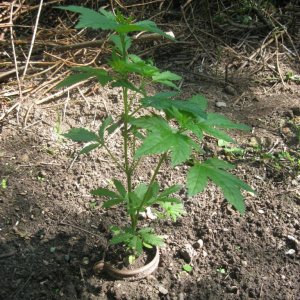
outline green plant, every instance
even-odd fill
[[[189,273],[190,272],[194,269],[193,268],[191,265],[187,264],[183,265],[182,269],[185,271]]]
[[[203,191],[210,179],[221,188],[226,198],[242,215],[246,209],[241,192],[242,189],[253,192],[249,186],[229,172],[234,166],[224,161],[214,158],[204,160],[202,156],[201,141],[207,135],[233,143],[233,139],[221,129],[233,129],[248,130],[247,126],[240,124],[236,124],[219,114],[206,112],[207,106],[207,100],[201,95],[196,95],[185,101],[179,98],[179,89],[175,82],[181,80],[180,76],[168,71],[160,71],[151,60],[143,60],[139,57],[128,52],[132,43],[131,32],[142,31],[155,33],[169,39],[174,39],[162,31],[151,21],[134,22],[132,18],[127,18],[119,13],[115,15],[102,9],[98,12],[82,7],[74,6],[58,7],[81,14],[76,28],[89,28],[115,31],[109,37],[112,47],[112,53],[109,61],[110,71],[99,68],[93,68],[88,66],[73,68],[74,73],[61,82],[57,88],[62,88],[92,77],[96,78],[101,85],[109,84],[113,88],[118,88],[122,89],[123,111],[114,122],[110,115],[103,121],[98,131],[94,132],[84,128],[74,128],[62,135],[76,142],[88,143],[81,149],[80,154],[86,154],[99,147],[103,147],[126,178],[126,185],[116,178],[112,180],[113,188],[100,187],[91,191],[92,195],[99,196],[106,199],[102,206],[107,209],[116,205],[121,205],[126,211],[130,219],[130,226],[123,228],[111,226],[113,236],[110,243],[125,245],[129,251],[129,260],[134,261],[133,257],[141,254],[144,248],[163,245],[163,238],[155,234],[154,228],[146,227],[138,227],[138,215],[152,205],[160,217],[169,217],[175,221],[184,213],[183,202],[172,194],[182,189],[181,185],[173,185],[163,190],[158,182],[157,178],[162,165],[169,162],[174,167],[189,161],[190,169],[187,175],[187,187],[189,196],[193,196]],[[133,185],[133,179],[142,160],[149,155],[157,155],[157,164],[154,168],[148,183],[142,182],[137,185]],[[121,159],[108,147],[107,137],[115,131],[118,127],[122,127],[123,152]],[[161,84],[173,90],[151,95],[147,93],[146,87],[150,82]]]

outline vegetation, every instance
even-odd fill
[[[113,237],[109,243],[125,245],[132,257],[140,255],[144,247],[149,248],[163,245],[163,238],[155,234],[154,229],[149,227],[138,227],[138,218],[140,213],[145,211],[147,207],[154,207],[158,216],[162,218],[170,218],[174,220],[184,214],[184,207],[182,201],[174,195],[183,188],[179,185],[173,185],[163,190],[158,181],[158,174],[164,163],[170,163],[174,167],[188,162],[189,168],[186,184],[189,196],[193,196],[203,191],[210,180],[220,187],[225,197],[242,215],[245,211],[245,206],[241,190],[254,192],[248,185],[227,171],[234,169],[234,165],[214,157],[204,160],[201,144],[205,135],[231,143],[235,141],[223,130],[248,130],[248,126],[241,124],[236,124],[219,114],[207,112],[207,100],[201,95],[195,95],[186,100],[180,99],[180,89],[176,84],[182,77],[169,71],[162,71],[150,60],[143,60],[135,54],[130,54],[129,50],[132,44],[131,32],[149,32],[158,34],[168,39],[174,39],[156,26],[154,22],[148,20],[135,22],[119,13],[115,15],[102,9],[98,12],[80,6],[67,6],[58,8],[81,14],[77,29],[86,28],[108,30],[113,32],[109,39],[113,45],[111,57],[108,63],[111,68],[109,72],[101,68],[83,67],[73,68],[74,73],[60,83],[58,88],[69,86],[94,76],[102,86],[109,84],[113,88],[118,88],[122,89],[123,110],[116,121],[110,115],[103,121],[98,131],[94,132],[84,128],[74,128],[62,135],[74,141],[87,143],[79,153],[84,154],[101,147],[105,149],[120,171],[120,178],[124,172],[127,184],[123,184],[118,178],[113,178],[114,190],[104,187],[100,187],[91,191],[92,195],[107,198],[102,207],[107,208],[120,204],[126,211],[130,219],[130,226],[123,228],[112,226]],[[148,182],[141,182],[135,187],[133,179],[139,166],[144,158],[153,154],[158,157],[156,165]],[[117,130],[121,127],[123,142],[123,160],[119,159],[107,143],[107,137]],[[169,90],[153,95],[148,95],[146,87],[150,84],[161,84]]]

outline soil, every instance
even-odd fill
[[[188,199],[185,188],[180,192],[187,214],[175,223],[167,220],[142,220],[141,225],[150,223],[157,233],[166,237],[166,246],[161,249],[161,260],[158,270],[147,278],[137,281],[113,280],[106,274],[95,275],[92,270],[94,264],[104,256],[110,236],[109,225],[128,225],[128,219],[120,207],[105,210],[101,207],[102,199],[91,196],[89,190],[99,187],[111,185],[111,178],[124,179],[104,150],[100,149],[83,156],[78,156],[79,145],[62,139],[57,133],[66,131],[71,127],[84,127],[96,130],[108,113],[115,116],[121,100],[119,91],[99,86],[97,96],[82,97],[75,92],[68,100],[64,97],[49,103],[30,107],[30,103],[25,103],[20,110],[7,116],[1,124],[0,145],[0,245],[0,299],[198,299],[288,299],[293,300],[300,299],[299,273],[300,269],[300,156],[299,151],[300,95],[299,86],[295,82],[273,85],[262,84],[248,74],[247,67],[240,73],[229,74],[234,92],[224,89],[224,84],[195,74],[197,66],[193,69],[182,64],[173,64],[177,55],[184,55],[186,49],[175,50],[171,48],[163,55],[154,54],[159,66],[178,73],[184,77],[182,88],[184,97],[198,92],[204,94],[209,102],[209,110],[224,114],[236,121],[250,125],[253,131],[245,133],[233,132],[242,153],[231,151],[233,146],[218,146],[215,140],[206,137],[204,144],[205,156],[216,155],[237,165],[235,173],[257,191],[256,195],[245,194],[247,210],[244,216],[239,215],[224,199],[221,192],[211,183],[202,194]],[[165,165],[159,175],[163,187],[176,183],[183,184],[189,166],[183,165],[172,169]],[[135,183],[147,180],[150,174],[150,168],[157,159],[154,155],[141,166],[135,179]],[[116,154],[120,153],[121,143],[120,134],[116,134],[108,143]],[[182,251],[188,243],[194,250],[190,262],[182,255]],[[189,263],[193,268],[191,272],[183,271],[183,265]],[[216,108],[217,101],[226,102],[226,107]],[[25,127],[18,121],[26,119]]]

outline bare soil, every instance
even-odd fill
[[[127,225],[129,220],[120,207],[106,210],[101,207],[102,199],[92,197],[88,191],[101,186],[109,186],[112,178],[124,179],[104,150],[100,149],[84,156],[78,156],[79,145],[62,139],[58,133],[65,132],[71,127],[84,127],[96,130],[108,114],[115,116],[121,101],[119,91],[97,86],[97,96],[82,97],[79,93],[71,93],[68,99],[64,96],[52,102],[31,107],[30,101],[4,119],[1,124],[0,143],[0,243],[0,299],[200,299],[279,299],[300,300],[299,274],[300,270],[300,156],[299,152],[300,98],[299,85],[295,82],[262,83],[258,80],[270,74],[261,72],[258,77],[248,75],[251,70],[244,68],[241,73],[232,71],[229,77],[234,92],[224,90],[224,83],[210,77],[197,74],[201,61],[190,67],[182,62],[177,64],[175,58],[184,56],[189,63],[195,57],[190,48],[185,45],[176,49],[171,47],[153,55],[160,67],[169,69],[183,76],[182,93],[186,96],[196,93],[203,93],[209,101],[209,110],[224,114],[236,121],[251,125],[252,131],[247,133],[233,132],[242,152],[235,152],[217,145],[216,141],[206,137],[203,147],[207,157],[214,155],[234,163],[237,167],[234,173],[244,180],[256,190],[256,195],[245,194],[247,210],[244,216],[239,215],[224,199],[221,192],[212,184],[199,196],[188,199],[185,188],[181,192],[187,214],[176,222],[160,220],[142,220],[141,224],[148,223],[166,238],[166,247],[161,249],[161,261],[157,271],[145,279],[130,282],[112,279],[105,274],[95,275],[92,270],[93,264],[104,256],[110,236],[109,225]],[[168,186],[174,183],[184,184],[188,166],[184,165],[171,170],[170,166],[164,166],[160,174],[161,185]],[[193,246],[195,253],[190,264],[194,269],[186,273],[182,268],[186,262],[181,250],[188,244]],[[149,167],[157,160],[152,156],[138,171],[135,183],[146,181],[150,173]],[[121,145],[120,135],[116,134],[109,142],[115,154],[120,153]],[[216,71],[225,70],[225,64],[222,60]],[[225,102],[227,107],[217,108],[217,101]],[[291,65],[282,61],[282,68],[290,69]],[[299,65],[292,65],[294,71],[299,72]]]

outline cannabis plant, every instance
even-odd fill
[[[148,20],[136,22],[131,18],[127,18],[118,12],[114,14],[103,9],[97,12],[90,9],[78,6],[63,6],[58,8],[81,14],[76,29],[86,28],[106,30],[112,31],[109,40],[112,46],[110,60],[108,61],[109,71],[99,68],[94,68],[89,66],[73,68],[73,73],[59,84],[58,88],[69,86],[86,79],[93,77],[103,86],[108,85],[112,88],[118,88],[122,90],[122,112],[114,122],[110,115],[102,123],[98,131],[94,132],[84,128],[72,128],[62,136],[73,141],[86,143],[79,153],[86,154],[100,147],[104,148],[120,171],[120,177],[126,177],[126,185],[116,178],[112,179],[115,188],[100,187],[91,191],[91,194],[105,199],[102,206],[106,209],[119,205],[127,212],[130,222],[128,226],[123,228],[112,226],[112,235],[111,244],[123,244],[134,255],[139,256],[142,252],[144,247],[149,248],[163,245],[163,238],[155,234],[154,229],[147,227],[138,227],[139,215],[149,207],[154,207],[159,217],[171,217],[174,221],[184,213],[184,207],[182,201],[174,195],[183,187],[179,185],[174,185],[162,190],[157,178],[163,163],[170,163],[172,167],[185,164],[189,166],[186,183],[188,195],[193,196],[203,191],[209,181],[213,182],[221,188],[225,197],[242,215],[245,210],[245,206],[241,190],[254,192],[248,185],[228,172],[235,166],[217,158],[210,158],[204,161],[201,144],[205,135],[229,142],[234,142],[232,138],[225,133],[222,129],[233,129],[248,130],[247,126],[234,123],[220,114],[207,112],[207,101],[203,95],[195,95],[185,100],[180,99],[180,89],[176,84],[182,77],[169,71],[162,71],[150,60],[143,60],[138,56],[129,52],[133,40],[131,34],[135,32],[149,32],[158,34],[167,39],[175,40],[159,28],[155,23]],[[156,156],[156,163],[148,182],[144,182],[134,185],[134,176],[143,159],[151,155]],[[120,126],[122,131],[123,147],[122,157],[117,156],[107,143],[107,138]],[[151,83],[165,86],[168,90],[153,95],[149,94],[146,87]]]

